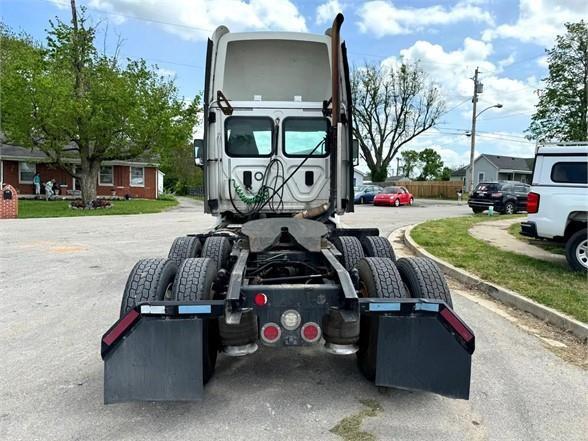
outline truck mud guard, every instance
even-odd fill
[[[143,304],[130,311],[112,326],[102,337],[102,357],[104,361],[104,404],[134,401],[190,401],[203,399],[203,321],[220,314],[222,310],[222,304],[207,304],[181,305],[166,305],[164,301],[157,304]]]
[[[393,300],[373,299],[361,299],[360,308],[362,312],[362,319],[367,316],[375,318],[370,332],[375,332],[376,351],[374,351],[376,371],[375,384],[380,386],[419,391],[426,391],[454,398],[468,399],[470,390],[471,358],[475,348],[474,332],[445,304],[419,299]]]

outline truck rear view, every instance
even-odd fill
[[[471,358],[475,342],[473,331],[454,313],[450,292],[439,268],[430,260],[419,258],[396,259],[392,245],[373,228],[341,229],[337,217],[353,209],[353,165],[355,158],[351,133],[353,118],[346,48],[338,36],[344,16],[339,15],[325,35],[282,33],[232,33],[220,26],[209,41],[206,65],[204,116],[204,138],[196,143],[196,163],[203,167],[205,178],[205,211],[218,217],[218,224],[212,231],[176,238],[167,258],[142,259],[133,268],[124,291],[119,320],[102,336],[102,354],[105,364],[104,390],[106,403],[135,400],[195,400],[203,398],[204,386],[214,373],[217,356],[248,356],[262,347],[314,346],[334,355],[356,357],[360,371],[375,385],[433,392],[457,398],[469,397]]]

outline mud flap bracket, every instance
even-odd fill
[[[377,329],[376,376],[375,381],[376,385],[411,390],[427,391],[450,397],[465,399],[469,398],[471,367],[471,355],[435,315],[408,316],[380,315]]]
[[[190,401],[203,399],[203,339],[202,319],[192,318],[165,319],[153,317],[143,317],[125,337],[104,356],[104,404],[133,401]]]

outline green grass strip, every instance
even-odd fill
[[[584,322],[588,322],[588,279],[586,274],[571,271],[566,264],[556,264],[501,250],[471,236],[468,231],[474,224],[488,220],[488,216],[478,215],[438,220],[426,222],[414,228],[411,235],[414,240],[432,254],[487,281],[510,289],[535,301],[563,312]],[[505,219],[504,215],[499,219]]]

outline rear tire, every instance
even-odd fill
[[[485,209],[480,207],[472,207],[472,211],[476,214],[478,214],[483,213]]]
[[[505,204],[502,212],[507,215],[511,215],[516,213],[516,207],[514,203],[510,201]]]
[[[362,246],[366,257],[375,257],[388,258],[395,262],[396,259],[395,252],[390,242],[386,238],[378,236],[365,236],[361,241]]]
[[[414,202],[414,198],[410,198],[409,203],[410,206],[412,206]]]
[[[177,265],[173,260],[162,258],[154,258],[150,259],[142,259],[137,262],[131,271],[124,289],[120,312],[121,318],[140,303],[154,301],[162,301],[166,298],[166,293],[171,290],[172,285],[177,272]]]
[[[588,272],[588,229],[585,228],[578,231],[571,236],[566,243],[566,258],[571,268],[575,271],[581,271]]]
[[[231,242],[227,237],[221,236],[211,236],[206,239],[202,248],[201,257],[206,258],[210,258],[217,263],[217,271],[221,269],[221,268],[228,269],[230,254],[232,247]]]
[[[400,205],[400,203],[399,199],[396,199],[394,202],[394,206],[397,207],[401,206]]]
[[[179,268],[180,264],[181,266],[182,261],[188,258],[193,258],[198,257],[201,251],[202,246],[198,238],[193,236],[182,236],[175,239],[169,251],[168,258],[174,260]]]
[[[359,204],[365,204],[365,199],[362,197],[360,197],[359,202]]]
[[[354,268],[354,267],[359,260],[365,257],[361,242],[355,236],[339,236],[334,238],[332,242],[342,255],[342,263],[346,270],[349,271]]]
[[[369,257],[360,260],[356,266],[358,270],[360,282],[360,292],[362,297],[377,298],[407,298],[408,296],[406,292],[399,273],[393,261],[387,258]],[[359,349],[357,353],[357,358],[358,366],[364,377],[370,381],[374,381],[376,374],[377,340],[377,334],[378,318],[367,315],[361,316],[360,323],[360,328]]]
[[[209,300],[213,298],[212,288],[212,284],[216,276],[217,270],[216,262],[209,258],[189,258],[184,260],[179,269],[173,285],[173,293],[176,300],[188,302],[202,300]],[[202,320],[203,364],[203,381],[205,385],[208,382],[214,373],[219,345],[218,319],[205,319]]]
[[[411,297],[444,301],[450,308],[453,308],[452,300],[450,292],[444,276],[442,272],[435,262],[427,258],[417,257],[402,258],[397,260],[396,264],[401,277],[409,292]]]

